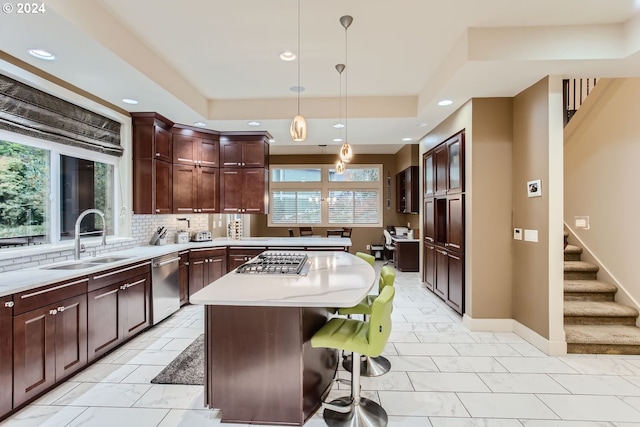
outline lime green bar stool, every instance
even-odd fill
[[[374,266],[375,258],[373,255],[367,254],[363,252],[356,252],[355,256],[356,256],[360,258],[369,263],[372,267]]]
[[[311,339],[311,346],[329,348],[352,352],[353,359],[358,361],[361,355],[375,357],[381,354],[388,340],[391,330],[391,315],[395,290],[394,286],[386,286],[373,302],[369,321],[363,321],[339,317],[331,318]],[[322,405],[325,409],[323,415],[325,422],[331,427],[383,427],[387,425],[388,417],[386,412],[378,403],[360,396],[360,364],[354,364],[351,374],[351,396],[336,399],[329,403],[323,402]]]
[[[360,370],[362,376],[371,377],[379,376],[388,372],[391,368],[391,364],[389,360],[382,355],[377,357],[367,357],[361,358],[361,365]],[[339,309],[337,314],[344,315],[351,315],[360,314],[364,315],[364,320],[367,320],[367,316],[371,315],[373,303],[376,297],[375,295],[367,295],[360,303],[353,307]],[[386,286],[394,286],[396,274],[394,268],[390,266],[383,266],[381,270],[379,281],[379,295]],[[353,360],[351,356],[345,356],[343,362],[344,369],[351,372]]]

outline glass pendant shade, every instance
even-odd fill
[[[350,162],[353,156],[353,152],[351,147],[349,143],[344,143],[341,148],[340,151],[340,160],[346,163]]]
[[[307,126],[306,121],[302,115],[296,115],[293,119],[290,126],[290,134],[293,141],[297,142],[301,142],[305,140],[307,135]]]
[[[345,170],[345,164],[342,160],[338,160],[338,161],[336,164],[336,173],[339,174],[344,174]]]

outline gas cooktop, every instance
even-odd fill
[[[271,274],[294,275],[307,275],[310,262],[307,255],[303,253],[275,251],[267,251],[259,255],[254,259],[240,266],[236,269],[236,273],[251,274]]]

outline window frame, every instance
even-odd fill
[[[383,183],[383,164],[353,164],[347,165],[347,169],[378,169],[379,181],[329,181],[329,170],[335,170],[335,164],[271,164],[269,169],[321,169],[321,182],[272,182],[272,173],[269,174],[269,197],[273,198],[274,191],[321,191],[321,221],[317,223],[303,223],[293,222],[289,223],[279,222],[273,222],[273,215],[274,203],[270,202],[267,227],[291,227],[304,226],[327,227],[383,227],[384,202]],[[330,191],[376,191],[378,195],[378,206],[377,213],[378,223],[329,223],[329,211],[328,200]]]

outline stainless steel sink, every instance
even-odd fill
[[[81,262],[79,263],[67,264],[63,265],[53,266],[49,266],[41,267],[41,269],[50,270],[75,270],[88,268],[93,267],[100,264]]]
[[[113,256],[109,257],[106,257],[102,258],[92,259],[85,261],[94,264],[101,264],[108,263],[125,260],[129,259],[131,257],[119,256]]]

